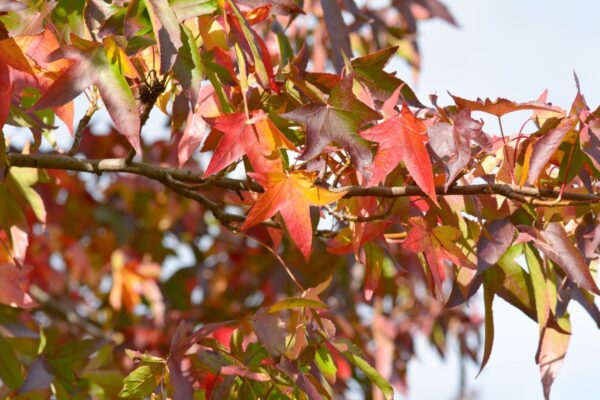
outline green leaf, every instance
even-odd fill
[[[161,381],[165,366],[164,362],[151,362],[140,366],[128,375],[124,380],[124,385],[118,396],[119,398],[140,399],[150,395],[155,389]]]
[[[405,82],[393,75],[385,71],[384,68],[389,61],[396,53],[398,47],[389,47],[362,57],[355,58],[351,62],[356,78],[368,88],[375,99],[383,102],[389,98],[399,86],[401,87],[400,92],[404,100],[411,106],[422,108],[423,104],[419,101],[414,92]]]
[[[495,293],[510,304],[519,309],[533,320],[537,320],[535,308],[535,298],[532,290],[531,279],[529,275],[515,260],[522,252],[523,245],[515,245],[508,249],[506,253],[501,257],[497,264],[487,270],[484,274],[485,281],[490,285]]]
[[[165,360],[159,357],[153,356],[147,353],[141,353],[137,351],[129,349],[125,349],[125,352],[128,357],[134,360],[138,360],[145,364],[164,364]]]
[[[484,297],[485,319],[485,332],[484,353],[482,359],[481,366],[478,375],[482,372],[490,357],[493,345],[494,335],[493,308],[492,308],[494,297],[494,293],[491,287],[484,281]]]
[[[325,345],[320,345],[315,354],[315,362],[320,371],[321,371],[329,383],[334,384],[336,379],[337,368],[331,355],[329,351]]]
[[[525,245],[524,252],[528,268],[531,278],[538,322],[540,333],[546,325],[550,314],[550,308],[548,294],[546,287],[546,277],[540,260],[533,249],[531,245]]]
[[[385,378],[379,374],[379,372],[360,356],[358,354],[351,352],[345,352],[344,355],[348,358],[350,362],[358,368],[368,377],[370,381],[378,387],[382,393],[385,399],[393,399],[393,389],[389,382]]]
[[[303,298],[288,298],[280,301],[268,308],[268,313],[272,313],[283,310],[287,309],[291,309],[305,307],[313,308],[328,309],[329,307],[325,304],[319,301]]]
[[[579,135],[573,144],[565,143],[559,147],[564,150],[564,154],[559,168],[558,181],[567,184],[571,182],[580,172],[587,157],[581,149]]]
[[[42,197],[31,187],[39,181],[39,170],[31,168],[12,168],[10,174],[11,180],[15,185],[23,196],[26,201],[31,207],[34,213],[40,222],[45,222],[46,218],[46,211]]]
[[[179,20],[182,21],[215,12],[218,8],[218,0],[170,0],[170,5]]]
[[[20,387],[24,383],[24,378],[21,370],[21,366],[13,349],[10,343],[0,334],[0,378],[4,384],[13,389]]]
[[[173,71],[182,88],[184,93],[191,103],[194,108],[198,102],[198,98],[202,81],[204,78],[203,68],[198,46],[191,31],[186,26],[181,25],[181,35],[183,42],[173,66]]]

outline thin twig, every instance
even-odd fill
[[[249,239],[250,239],[269,251],[280,263],[296,286],[303,292],[306,290],[299,282],[285,262],[274,250],[274,249],[257,239],[244,233],[239,233],[242,235]]]
[[[98,98],[95,90],[90,101],[90,105],[88,109],[85,114],[79,122],[76,130],[73,143],[70,150],[66,153],[70,156],[74,156],[77,152],[80,146],[83,137],[83,133],[85,129],[89,123],[92,117],[100,108],[98,104]]]

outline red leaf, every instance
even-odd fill
[[[10,107],[13,94],[13,87],[10,70],[7,65],[0,61],[0,129],[1,131],[8,117],[10,111]],[[0,140],[4,140],[0,134]]]
[[[47,89],[39,100],[32,106],[31,110],[57,107],[69,102],[79,95],[82,91],[93,83],[97,86],[108,112],[118,130],[123,133],[136,151],[141,154],[140,137],[140,119],[135,100],[127,82],[116,66],[107,57],[105,50],[96,43],[72,36],[73,45],[56,54],[75,60]]]
[[[252,8],[260,7],[266,5],[271,5],[271,12],[276,15],[282,15],[286,16],[300,14],[298,13],[304,14],[302,8],[297,5],[295,0],[238,0],[237,2],[240,4],[246,5]]]
[[[185,164],[191,156],[195,149],[199,147],[205,141],[207,133],[206,123],[201,114],[201,107],[197,107],[196,110],[190,110],[187,119],[183,134],[178,145],[178,157],[179,165],[181,166]]]
[[[263,111],[256,111],[250,120],[245,113],[236,113],[224,115],[208,121],[211,126],[223,133],[222,137],[204,174],[205,178],[220,171],[247,154],[250,162],[256,172],[263,173],[282,171],[283,167],[278,152],[280,148],[294,148],[293,144],[286,138],[266,116]]]
[[[526,183],[532,185],[537,181],[539,176],[544,169],[546,167],[552,156],[558,148],[567,134],[573,129],[578,121],[577,118],[565,118],[553,129],[548,132],[534,143],[530,161],[529,162],[529,169]]]
[[[8,263],[0,264],[0,303],[8,305],[12,307],[29,308],[36,307],[37,305],[27,292],[24,290],[22,281],[23,281],[26,271],[24,269],[20,269],[16,266]]]
[[[459,108],[464,109],[468,109],[471,111],[481,111],[500,117],[508,113],[524,110],[536,110],[551,111],[559,113],[564,112],[561,108],[538,102],[516,103],[507,99],[499,98],[494,101],[490,100],[489,98],[484,100],[478,98],[476,101],[467,100],[450,94]]]
[[[253,175],[265,189],[265,193],[261,194],[247,216],[246,220],[240,229],[247,229],[271,217],[276,213],[280,212],[289,233],[292,239],[301,251],[307,261],[311,256],[313,234],[309,210],[310,206],[323,206],[334,202],[344,196],[345,192],[335,193],[314,185],[315,175],[305,171],[296,171],[289,173],[273,172],[263,175]]]
[[[410,175],[421,189],[437,204],[432,166],[425,144],[427,140],[425,124],[413,115],[408,106],[404,104],[400,113],[373,127],[361,133],[362,138],[379,143],[379,144],[372,168],[373,173],[368,181],[367,186],[377,185],[397,166],[399,162],[403,161]]]
[[[413,217],[409,219],[411,227],[406,238],[402,244],[403,249],[416,253],[424,252],[433,280],[434,285],[438,292],[441,292],[442,285],[445,278],[445,268],[439,250],[439,245],[437,246],[430,236],[428,227],[423,219],[419,217]]]

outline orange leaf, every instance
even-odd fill
[[[312,247],[312,229],[309,206],[323,206],[335,202],[344,196],[345,192],[335,193],[315,185],[315,175],[306,171],[295,171],[287,174],[279,172],[268,173],[263,175],[259,174],[253,174],[255,179],[265,187],[265,193],[259,196],[256,202],[250,211],[245,222],[242,226],[242,230],[247,229],[267,219],[280,212],[291,237],[308,261]]]

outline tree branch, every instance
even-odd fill
[[[255,182],[224,177],[203,179],[201,174],[197,172],[170,167],[162,167],[146,163],[134,162],[128,164],[126,159],[122,158],[110,159],[82,159],[61,155],[48,154],[36,155],[29,155],[9,152],[8,157],[11,166],[67,170],[100,174],[106,172],[114,172],[127,173],[144,176],[159,181],[187,197],[197,197],[197,193],[189,187],[181,187],[177,182],[202,184],[202,188],[216,187],[239,192],[243,191],[264,192],[263,188]],[[458,195],[499,195],[520,202],[537,206],[549,207],[600,203],[600,193],[582,193],[566,192],[560,197],[560,191],[497,183],[495,184],[480,184],[456,186],[450,187],[446,192],[442,186],[435,187],[437,196]],[[375,187],[349,186],[328,189],[335,192],[347,191],[346,198],[371,196],[376,197],[389,198],[414,196],[426,198],[427,196],[417,185],[388,187],[380,186]],[[229,221],[243,221],[243,217],[238,215]],[[208,200],[201,196],[205,200],[195,199],[200,202]]]

